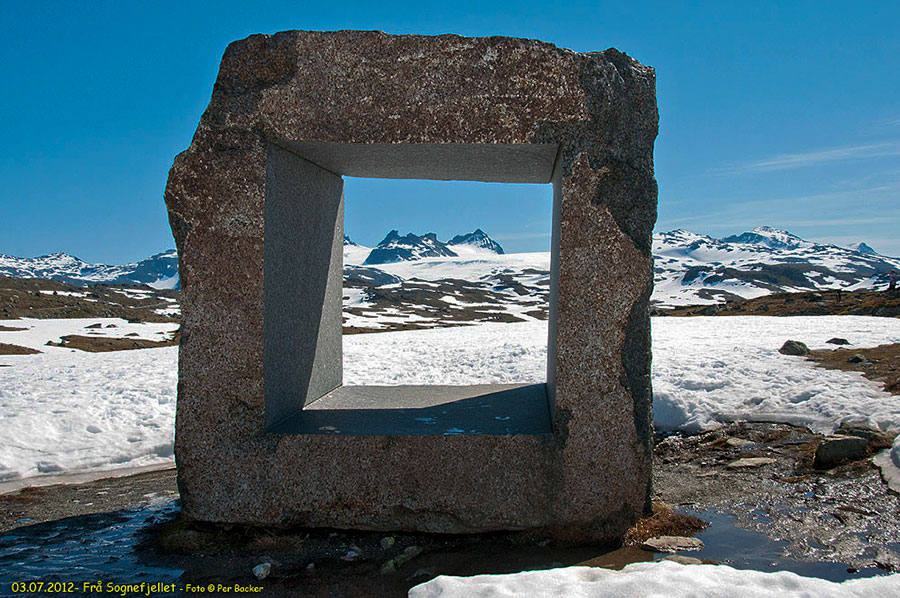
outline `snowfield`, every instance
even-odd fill
[[[51,474],[172,464],[177,366],[177,347],[98,353],[89,353],[43,345],[65,333],[119,335],[134,331],[148,339],[173,329],[174,324],[131,324],[115,319],[83,320],[26,320],[0,321],[4,326],[29,327],[24,331],[0,331],[0,342],[39,348],[41,355],[0,356],[0,381],[0,482]],[[829,431],[845,420],[868,422],[884,429],[900,430],[900,399],[882,391],[881,386],[854,373],[817,368],[802,358],[781,355],[776,351],[788,338],[803,341],[812,348],[826,348],[825,340],[838,335],[859,347],[900,342],[900,319],[849,316],[745,317],[653,318],[653,349],[654,417],[659,428],[698,431],[730,419],[771,419],[807,425],[818,431]],[[493,323],[453,328],[344,336],[345,384],[457,384],[543,382],[546,376],[546,322],[537,321],[507,324]],[[118,328],[84,329],[98,321]]]
[[[512,597],[571,598],[640,598],[655,597],[678,598],[715,598],[729,596],[745,598],[882,598],[900,594],[900,575],[851,580],[840,583],[805,577],[789,572],[765,572],[735,569],[724,565],[685,565],[664,561],[656,563],[634,563],[619,571],[590,567],[575,567],[501,575],[482,575],[470,577],[441,576],[411,589],[408,598],[489,598]]]

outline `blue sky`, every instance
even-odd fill
[[[540,38],[581,52],[616,47],[657,69],[661,129],[655,152],[660,194],[658,231],[679,228],[720,236],[766,224],[787,229],[806,238],[843,244],[862,239],[883,253],[900,256],[900,96],[900,2],[578,2],[561,5],[544,1],[423,3],[359,2],[24,2],[0,1],[0,114],[0,253],[29,256],[63,250],[90,261],[119,262],[134,260],[173,246],[161,195],[173,156],[186,147],[209,98],[222,50],[235,38],[287,29],[378,29],[391,33],[502,35]],[[356,180],[347,182],[347,232],[364,243],[375,243],[391,228],[447,236],[481,226],[512,251],[546,249],[549,224],[549,187]]]

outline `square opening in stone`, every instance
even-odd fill
[[[374,435],[473,434],[549,434],[555,409],[555,325],[558,260],[556,158],[558,146],[547,144],[356,144],[304,142],[273,145],[268,149],[266,191],[264,267],[265,304],[264,325],[264,365],[267,429],[273,433]],[[343,176],[374,178],[451,180],[521,183],[554,183],[553,236],[551,244],[550,295],[547,383],[459,385],[349,386],[343,384],[342,320],[344,215]]]

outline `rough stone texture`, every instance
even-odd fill
[[[289,32],[237,40],[226,49],[210,102],[189,148],[174,160],[165,196],[180,259],[183,315],[175,446],[183,513],[196,519],[249,524],[321,526],[462,533],[487,530],[540,528],[559,539],[574,541],[614,539],[650,505],[651,419],[649,296],[652,288],[651,232],[655,221],[657,192],[652,158],[658,122],[654,71],[615,49],[581,55],[540,41],[499,37],[392,36],[377,32]],[[294,183],[273,181],[269,159],[287,152],[299,161],[332,160],[330,168],[359,167],[380,176],[470,177],[479,180],[523,180],[520,156],[534,163],[544,181],[555,184],[548,381],[552,431],[544,434],[360,436],[271,433],[272,421],[305,403],[299,396],[280,400],[272,394],[279,384],[264,365],[280,358],[270,335],[299,324],[272,304],[278,292],[269,268],[272,222],[266,222],[267,202]],[[402,168],[403,155],[441,155],[447,149],[455,163],[442,171],[431,161]],[[312,378],[324,389],[337,379],[334,362],[314,365]],[[335,255],[288,268],[314,268],[327,280]],[[319,314],[295,316],[326,326],[330,307],[324,303]],[[309,213],[343,209],[332,203]],[[556,147],[552,166],[547,166],[548,147]],[[327,303],[328,288],[317,288]]]
[[[820,468],[829,468],[848,461],[863,459],[868,455],[868,443],[866,439],[856,436],[835,435],[824,437],[817,448],[815,456],[814,466]]]
[[[793,340],[787,340],[779,350],[779,353],[786,355],[801,356],[809,354],[808,346],[804,342]]]
[[[657,552],[666,552],[671,553],[689,551],[698,551],[704,549],[704,544],[699,538],[676,536],[658,536],[647,539],[641,546],[642,549]]]
[[[890,447],[897,435],[893,433],[884,431],[861,423],[842,422],[835,432],[836,435],[853,436],[865,439],[867,443],[869,450],[877,450]]]

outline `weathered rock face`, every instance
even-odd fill
[[[787,340],[779,350],[779,353],[786,355],[801,356],[809,354],[808,346],[802,342],[794,340]]]
[[[299,525],[452,532],[538,528],[567,541],[615,539],[649,505],[651,420],[649,297],[652,285],[651,232],[655,221],[657,188],[653,175],[653,143],[657,133],[654,72],[615,49],[583,55],[532,39],[392,36],[377,32],[289,32],[234,41],[225,52],[211,99],[188,150],[175,158],[165,196],[181,262],[183,316],[175,452],[184,514],[201,520],[270,525]],[[310,428],[308,404],[341,389],[340,266],[343,229],[343,182],[340,175],[554,183],[554,209],[547,403],[550,421],[543,432],[402,436],[385,423],[382,432],[361,434],[345,416],[403,416],[399,411],[359,408],[314,413],[343,423]]]

